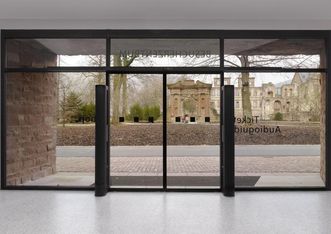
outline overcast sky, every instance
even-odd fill
[[[173,58],[165,57],[161,58],[157,58],[151,57],[153,58],[149,58],[139,59],[132,64],[132,66],[188,66],[187,58],[177,57]],[[255,86],[260,86],[264,83],[268,83],[271,82],[275,84],[283,82],[289,82],[293,77],[295,73],[251,73],[250,76],[255,78]],[[61,56],[60,61],[60,66],[89,66],[87,56]],[[186,75],[187,79],[200,80],[207,83],[212,83],[214,77],[220,77],[216,75]],[[233,81],[237,80],[241,73],[226,73],[224,77],[231,77]],[[199,62],[198,58],[194,62]]]

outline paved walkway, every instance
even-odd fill
[[[235,145],[235,154],[240,157],[253,156],[264,156],[262,157],[271,156],[320,156],[320,145]],[[162,146],[111,146],[111,156],[114,157],[149,157],[162,156]],[[219,146],[215,145],[194,145],[190,146],[168,146],[168,157],[195,156],[215,156],[219,155]],[[94,146],[56,146],[56,153],[58,157],[93,157],[95,153],[95,149]]]
[[[292,156],[280,157],[277,156],[273,157],[240,157],[236,158],[236,173],[318,173],[320,169],[320,158],[315,156]],[[162,156],[157,157],[111,157],[111,172],[118,175],[155,175],[162,174]],[[207,156],[201,157],[196,156],[192,157],[168,157],[168,173],[177,174],[188,174],[192,175],[196,173],[208,175],[219,174],[219,158],[214,156],[206,157]],[[57,172],[94,172],[94,157],[57,157]]]
[[[320,165],[320,145],[236,145],[236,173],[318,173]],[[162,146],[115,146],[111,148],[111,172],[117,175],[162,175]],[[168,173],[185,175],[199,173],[197,174],[213,175],[219,173],[219,146],[205,146],[169,146],[167,163],[168,165]],[[62,172],[94,172],[94,146],[61,146],[57,148],[57,171]]]

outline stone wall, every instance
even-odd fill
[[[325,129],[326,124],[326,120],[325,116],[326,112],[326,76],[327,75],[323,74],[321,76],[321,115],[320,120],[321,118],[320,137],[321,153],[320,158],[320,175],[324,182],[326,181],[326,153],[325,148],[326,144],[325,140],[326,128]]]
[[[326,182],[326,149],[325,151],[326,143],[326,137],[325,139],[326,133],[326,107],[327,103],[326,96],[326,74],[321,73],[321,77],[320,79],[321,93],[320,98],[321,98],[320,119],[320,125],[321,123],[320,130],[320,147],[321,145],[320,152],[320,175],[324,182]],[[323,51],[320,55],[320,60],[321,67],[325,67],[326,65],[326,59]]]
[[[56,143],[57,99],[57,83],[56,74],[48,73],[12,73],[7,75],[6,79],[7,137],[7,149],[6,153],[7,171],[7,185],[14,185],[23,184],[28,181],[37,179],[51,174],[55,172],[56,161],[55,151]],[[35,43],[27,43],[19,41],[13,41],[8,48],[9,56],[6,64],[14,65],[33,66],[56,65],[56,55]]]

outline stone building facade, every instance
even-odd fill
[[[253,116],[259,116],[259,120],[274,120],[276,113],[281,113],[283,120],[296,121],[319,121],[320,115],[320,74],[313,74],[309,75],[296,73],[293,77],[290,83],[286,83],[274,84],[270,82],[268,83],[263,83],[262,86],[255,86],[255,77],[250,77],[249,81],[250,93],[250,98]],[[241,78],[238,76],[238,84],[235,88],[235,114],[238,118],[243,116],[241,89],[242,85]],[[220,91],[219,78],[215,78],[211,92],[211,107],[215,109],[219,114]],[[231,82],[231,78],[225,78],[224,83],[229,85]]]

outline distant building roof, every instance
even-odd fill
[[[179,89],[192,88],[207,88],[211,89],[212,88],[212,84],[205,83],[200,81],[188,80],[181,80],[171,84],[169,84],[167,85],[169,89]]]

